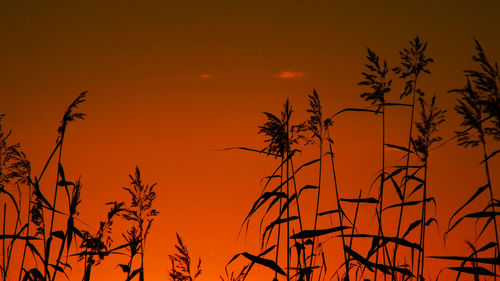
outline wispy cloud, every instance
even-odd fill
[[[276,75],[276,77],[283,79],[294,79],[301,78],[305,76],[303,72],[299,72],[295,71],[285,70]]]
[[[203,74],[182,74],[176,75],[176,78],[182,80],[202,79],[212,79],[214,76],[211,74],[205,73],[201,73]]]

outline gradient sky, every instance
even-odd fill
[[[173,252],[176,232],[181,234],[194,257],[201,256],[204,265],[200,281],[217,280],[228,260],[240,250],[256,251],[256,237],[237,238],[240,224],[262,188],[260,180],[271,172],[276,162],[247,152],[218,150],[233,146],[263,147],[263,138],[257,135],[257,126],[264,122],[263,111],[278,112],[288,97],[297,112],[296,121],[304,120],[308,94],[317,89],[327,113],[331,114],[343,108],[366,106],[359,96],[363,89],[358,86],[368,46],[394,66],[399,62],[398,51],[417,35],[429,42],[428,53],[436,62],[430,67],[433,75],[423,78],[422,87],[430,93],[435,93],[441,106],[450,112],[441,133],[445,139],[451,137],[459,121],[453,109],[455,98],[446,91],[464,85],[463,70],[473,66],[470,58],[474,52],[473,38],[479,39],[491,60],[500,60],[500,2],[492,1],[168,1],[2,1],[0,6],[0,113],[6,114],[2,125],[14,131],[12,139],[20,142],[31,161],[35,175],[39,173],[55,142],[59,123],[66,107],[80,92],[88,90],[88,101],[80,107],[89,116],[84,120],[71,124],[65,140],[63,163],[70,178],[82,177],[83,191],[80,218],[95,228],[108,211],[105,202],[128,199],[121,187],[129,184],[128,176],[137,164],[141,168],[145,182],[158,182],[156,207],[162,213],[154,222],[146,254],[146,279],[165,280],[169,264],[167,255]],[[483,180],[479,151],[460,148],[452,142],[433,153],[430,165],[430,187],[438,202],[437,217],[443,221],[439,229],[429,233],[437,242],[431,245],[435,254],[442,249],[441,236],[451,213]],[[379,123],[371,115],[342,116],[335,124],[336,151],[339,181],[348,198],[372,182],[379,166]],[[394,109],[389,124],[388,143],[405,143],[407,112]],[[109,259],[94,270],[95,281],[121,273],[116,259]],[[500,192],[500,161],[498,156],[492,163],[495,191]],[[461,250],[465,237],[455,237]],[[396,101],[401,89],[397,87],[392,93]],[[300,156],[301,161],[311,160],[312,155]]]

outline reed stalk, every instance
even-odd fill
[[[368,56],[367,54],[368,63],[364,65],[367,69],[367,71],[362,73],[364,80],[358,83],[359,85],[368,87],[370,90],[360,95],[360,97],[372,104],[377,106],[377,112],[382,114],[381,126],[382,128],[382,147],[381,156],[382,160],[381,167],[380,185],[379,187],[377,219],[378,221],[378,236],[383,235],[383,200],[385,176],[385,126],[385,96],[390,90],[392,80],[387,78],[388,70],[386,60],[381,65],[379,58],[372,50],[368,48]],[[379,247],[376,248],[376,259],[375,263],[378,264],[379,256]],[[374,269],[374,281],[377,281],[377,268]],[[383,253],[383,258],[385,261],[385,253]]]
[[[400,97],[401,99],[411,94],[412,98],[409,132],[406,155],[405,158],[405,174],[403,180],[401,207],[399,212],[396,237],[399,238],[402,223],[406,191],[408,182],[409,168],[411,153],[411,145],[413,137],[413,129],[416,95],[423,96],[423,92],[417,87],[417,82],[421,73],[425,73],[430,74],[427,65],[435,61],[431,58],[429,58],[424,54],[427,47],[427,42],[422,43],[418,36],[410,42],[410,48],[404,48],[400,53],[401,63],[400,67],[396,67],[392,70],[401,77],[399,78],[406,80],[406,84],[403,92]],[[393,256],[393,262],[396,266],[396,261],[398,246],[398,244],[395,244]]]

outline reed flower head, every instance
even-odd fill
[[[389,92],[392,83],[392,79],[388,79],[387,75],[389,71],[387,66],[387,62],[380,63],[379,56],[375,54],[372,50],[368,48],[368,54],[367,56],[368,62],[365,66],[367,70],[361,73],[365,79],[358,83],[358,85],[367,86],[370,90],[361,94],[360,97],[374,105],[374,104],[378,105],[378,110],[380,110],[381,105],[385,103],[385,94]]]
[[[444,117],[446,110],[439,109],[436,105],[436,98],[437,97],[433,96],[429,105],[423,98],[419,99],[421,106],[420,120],[416,122],[416,126],[418,133],[417,137],[414,142],[414,146],[415,150],[419,155],[421,160],[425,162],[428,158],[429,150],[432,144],[440,141],[443,137],[437,136],[438,131],[438,126],[445,121]]]
[[[266,116],[267,120],[262,126],[259,126],[259,134],[263,134],[267,137],[264,142],[268,143],[267,147],[262,150],[270,155],[274,155],[277,157],[283,157],[286,153],[290,153],[292,151],[291,146],[298,143],[299,140],[303,138],[302,133],[305,129],[305,124],[291,125],[290,121],[293,111],[288,99],[287,99],[284,105],[284,108],[279,117],[273,114],[267,112],[263,112]]]
[[[410,43],[410,48],[404,48],[400,53],[401,62],[400,66],[393,68],[393,71],[400,76],[401,79],[406,79],[406,82],[404,90],[400,97],[402,98],[408,95],[413,92],[415,86],[415,82],[418,78],[421,73],[431,74],[427,67],[429,64],[435,61],[431,58],[426,56],[425,53],[427,46],[427,42],[422,43],[417,35]],[[424,92],[419,89],[415,89],[418,94],[423,97]]]

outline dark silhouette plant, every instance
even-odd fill
[[[499,137],[499,96],[498,89],[500,80],[497,63],[491,64],[479,42],[475,40],[477,54],[472,57],[473,61],[479,66],[479,70],[465,70],[466,82],[464,88],[452,89],[448,92],[458,94],[457,103],[455,110],[462,118],[461,126],[462,130],[456,131],[456,135],[459,145],[467,148],[481,147],[482,159],[481,163],[484,167],[486,184],[479,187],[471,197],[454,212],[449,221],[445,237],[465,219],[476,219],[476,225],[486,219],[479,233],[475,239],[476,243],[491,224],[494,241],[486,241],[483,246],[475,246],[469,243],[472,254],[468,256],[434,256],[434,258],[461,261],[460,267],[447,267],[457,272],[457,281],[463,273],[473,275],[476,281],[482,276],[493,276],[495,281],[498,275],[500,244],[499,245],[498,225],[496,216],[500,214],[496,209],[499,205],[499,200],[495,199],[491,179],[489,160],[498,153],[500,149],[489,153],[487,147],[492,144],[498,143]],[[473,202],[480,202],[480,195],[488,191],[488,202],[482,210],[464,214],[464,210]],[[485,258],[479,256],[484,254],[493,249],[493,254]],[[485,266],[492,266],[492,271],[488,270]]]
[[[171,281],[193,281],[202,274],[201,263],[201,258],[198,259],[197,266],[193,268],[188,250],[182,239],[178,233],[176,233],[177,241],[177,245],[175,245],[176,250],[177,250],[175,254],[169,256],[171,264],[171,268],[168,274]],[[239,276],[243,275],[241,272]]]
[[[84,261],[84,274],[83,281],[90,281],[91,277],[92,267],[99,265],[102,260],[111,253],[116,253],[116,251],[129,245],[124,245],[111,249],[113,240],[111,236],[114,219],[124,211],[124,202],[114,202],[106,203],[108,205],[113,205],[108,213],[106,220],[100,222],[98,231],[94,234],[84,230],[81,231],[81,237],[82,241],[79,247],[83,250],[78,253],[79,261]]]
[[[132,261],[136,253],[140,256],[140,266],[138,270],[139,274],[139,280],[144,281],[144,256],[146,245],[146,239],[148,235],[155,217],[160,213],[153,207],[153,202],[156,197],[156,193],[154,190],[156,183],[149,185],[145,184],[142,182],[140,170],[137,166],[134,174],[129,175],[131,182],[131,186],[122,188],[130,194],[130,205],[125,208],[122,214],[123,218],[132,222],[132,228],[127,233],[125,237],[129,245],[129,249],[130,257],[127,280],[131,279]]]
[[[444,115],[446,111],[438,108],[436,104],[436,97],[433,96],[429,105],[423,98],[418,98],[421,106],[420,120],[415,123],[418,134],[414,142],[414,150],[423,164],[424,175],[422,183],[422,212],[420,224],[421,228],[419,241],[420,251],[418,250],[417,279],[424,280],[425,243],[425,234],[426,226],[437,220],[434,218],[427,219],[427,202],[435,199],[427,197],[428,189],[428,180],[427,176],[428,172],[429,154],[432,145],[442,140],[442,137],[435,135],[439,132],[438,128],[445,120]]]
[[[368,53],[367,57],[368,61],[365,65],[366,71],[361,73],[365,79],[358,83],[358,85],[369,87],[369,91],[363,93],[359,96],[376,107],[376,113],[381,113],[382,117],[382,159],[380,183],[378,199],[378,210],[376,215],[378,222],[378,236],[383,236],[383,200],[385,176],[385,148],[386,144],[385,139],[386,123],[385,118],[385,111],[386,95],[391,89],[392,79],[388,78],[389,70],[387,65],[387,61],[380,62],[379,56],[375,54],[372,50],[368,48]],[[376,252],[376,259],[375,263],[378,264],[379,254],[378,246]],[[374,274],[374,280],[377,281],[377,267]],[[383,258],[385,261],[385,253],[383,253]]]
[[[405,81],[405,87],[400,97],[402,99],[410,95],[412,99],[408,141],[406,148],[406,163],[404,169],[404,177],[401,186],[401,205],[398,220],[396,235],[399,239],[403,219],[407,187],[409,180],[410,162],[411,154],[411,145],[413,138],[413,129],[415,106],[417,95],[421,97],[425,94],[419,87],[418,84],[419,78],[421,74],[431,74],[427,66],[435,61],[431,58],[426,56],[425,52],[428,44],[427,42],[421,42],[417,35],[410,43],[410,48],[404,48],[400,53],[400,66],[393,68],[393,70],[399,77]],[[396,258],[397,254],[398,244],[396,244],[394,248],[393,259],[393,265],[397,263]]]

